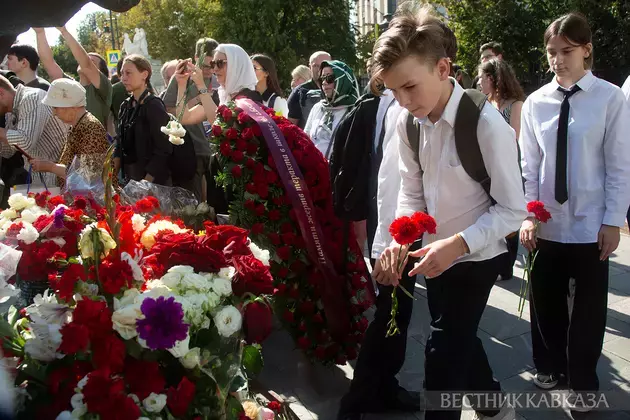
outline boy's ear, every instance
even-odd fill
[[[447,80],[450,75],[450,65],[451,67],[450,60],[447,58],[440,58],[437,63],[437,66],[436,66],[440,80]]]

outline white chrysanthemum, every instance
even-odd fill
[[[194,273],[194,268],[191,266],[178,265],[170,268],[167,272],[168,273],[182,273],[180,274]]]
[[[208,292],[211,288],[211,283],[208,279],[201,275],[194,273],[186,273],[182,278],[180,285],[180,290],[186,290],[193,289],[197,291],[204,292]]]
[[[132,258],[130,254],[123,252],[121,255],[121,261],[126,261],[132,270],[134,281],[140,282],[144,282],[144,276],[142,270],[136,261]]]
[[[236,307],[230,305],[221,309],[214,317],[215,324],[220,335],[224,337],[229,337],[240,331],[242,326],[242,316],[240,312]]]
[[[269,266],[270,265],[269,260],[270,262],[270,252],[261,248],[257,246],[254,242],[250,241],[249,246],[250,249],[254,257],[261,261],[265,266]]]
[[[79,247],[82,258],[95,258],[92,234],[92,230],[97,230],[99,235],[99,239],[101,243],[102,251],[103,251],[101,257],[106,257],[112,249],[116,248],[116,243],[107,230],[97,227],[96,223],[92,223],[84,228],[80,235],[79,242]]]
[[[40,216],[44,215],[48,215],[48,212],[41,208],[37,206],[33,206],[35,207],[25,209],[21,212],[20,216],[22,220],[30,223],[34,223]]]
[[[24,221],[22,221],[23,226],[22,228],[16,237],[18,240],[22,241],[26,244],[29,245],[35,242],[39,237],[39,232],[35,229],[31,223]]]
[[[9,208],[0,212],[0,217],[1,219],[5,219],[12,220],[18,217],[16,210]]]
[[[142,232],[145,228],[145,219],[142,215],[138,214],[134,214],[131,219],[133,230],[137,233],[138,233]]]
[[[216,276],[213,280],[212,285],[212,290],[217,294],[222,297],[226,296],[230,296],[232,293],[232,284],[231,280],[221,277]]]
[[[184,140],[183,138],[171,135],[170,134],[168,139],[171,144],[179,146],[179,145],[183,145],[185,141]]]
[[[157,394],[152,392],[148,397],[144,399],[143,404],[145,410],[151,413],[157,413],[161,412],[166,405],[167,400],[167,396],[164,394]]]
[[[189,349],[190,335],[188,334],[185,340],[177,341],[174,346],[167,350],[175,357],[178,358],[184,357],[189,351]]]
[[[20,193],[9,196],[8,203],[11,208],[17,211],[28,208],[30,208],[36,205],[35,198],[27,197]]]
[[[182,280],[183,276],[183,274],[181,273],[176,272],[172,273],[166,273],[160,280],[163,284],[171,289],[178,289]]]
[[[155,236],[158,232],[168,230],[174,233],[183,233],[187,231],[186,229],[183,229],[171,222],[166,220],[159,220],[149,225],[143,233],[140,240],[142,244],[146,249],[150,249],[155,243]]]

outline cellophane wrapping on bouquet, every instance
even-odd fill
[[[101,205],[104,205],[105,187],[102,176],[103,172],[103,166],[106,158],[106,154],[84,154],[82,155],[76,155],[68,169],[65,183],[64,192],[71,194],[73,196],[79,196],[92,198]]]
[[[130,180],[121,192],[121,198],[123,202],[131,205],[146,197],[151,196],[157,198],[160,204],[161,213],[165,215],[175,215],[175,213],[189,207],[195,207],[199,204],[191,191],[178,187],[172,187],[155,184],[144,180],[140,181]]]

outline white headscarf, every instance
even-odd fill
[[[220,44],[215,50],[225,54],[227,58],[227,70],[225,82],[225,86],[220,86],[218,90],[220,102],[220,104],[225,104],[234,98],[232,97],[244,89],[255,90],[257,83],[257,78],[250,58],[246,51],[240,46],[233,44]]]

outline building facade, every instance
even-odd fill
[[[355,0],[356,24],[360,34],[364,35],[375,29],[375,24],[383,22],[388,15],[393,15],[398,5],[404,2],[404,0]]]

